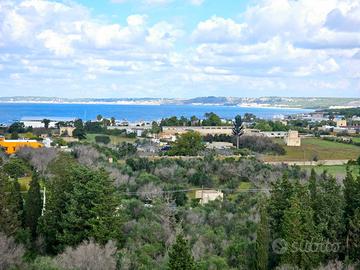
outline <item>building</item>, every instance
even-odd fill
[[[336,120],[336,126],[339,127],[347,127],[347,121],[344,119],[345,120],[341,119],[340,120]]]
[[[285,142],[287,146],[293,146],[297,147],[301,146],[301,138],[299,136],[298,131],[292,131],[290,130],[285,138]]]
[[[272,138],[285,138],[288,134],[288,132],[284,131],[273,131],[269,132],[261,132],[259,133],[265,137]]]
[[[60,136],[67,136],[71,137],[73,136],[73,132],[75,129],[75,127],[60,127],[60,128],[59,132]]]
[[[23,147],[40,148],[44,146],[43,144],[35,140],[22,139],[16,140],[7,140],[3,137],[0,137],[0,147],[4,149],[7,154],[13,154],[18,150]]]
[[[209,143],[205,146],[209,149],[215,149],[220,150],[225,149],[229,149],[234,147],[232,143],[226,142],[211,142],[213,143]]]
[[[233,127],[231,126],[163,126],[162,128],[163,132],[162,133],[167,135],[171,135],[182,134],[191,131],[199,132],[202,136],[211,135],[232,135],[233,133]]]
[[[207,189],[203,189],[199,190],[196,190],[195,193],[195,197],[196,199],[200,199],[199,203],[203,205],[203,204],[207,204],[208,202],[213,201],[217,199],[222,200],[223,198],[223,192],[217,190]]]
[[[24,117],[19,121],[24,123],[25,127],[40,128],[44,128],[44,123],[42,122],[45,118],[46,119],[50,120],[49,124],[49,128],[55,128],[57,123],[60,122],[72,122],[76,120],[75,118],[61,117],[55,117],[57,118],[51,117]]]

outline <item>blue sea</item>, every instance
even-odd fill
[[[284,115],[308,112],[312,110],[296,109],[262,108],[256,108],[229,106],[193,105],[125,105],[103,104],[45,104],[23,103],[0,103],[0,123],[7,124],[25,118],[33,117],[37,119],[40,118],[58,118],[62,117],[69,118],[79,118],[87,120],[94,120],[99,113],[107,118],[114,117],[119,120],[138,121],[143,120],[147,121],[152,120],[159,120],[166,117],[175,116],[182,116],[189,117],[193,115],[203,119],[205,112],[213,112],[224,118],[231,119],[238,114],[242,115],[246,113],[252,113],[261,118],[270,119],[277,115]]]

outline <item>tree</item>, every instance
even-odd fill
[[[55,177],[47,187],[47,197],[46,210],[42,218],[41,231],[45,237],[45,241],[50,252],[57,252],[61,251],[67,246],[75,246],[87,239],[94,238],[99,244],[105,244],[108,240],[113,239],[117,240],[120,238],[121,216],[119,212],[120,202],[112,181],[104,170],[100,170],[94,171],[84,166],[73,164]]]
[[[302,243],[307,242],[312,244],[321,243],[322,240],[314,223],[314,213],[310,204],[310,197],[307,191],[304,187],[298,185],[296,191],[290,199],[290,207],[284,211],[284,220],[281,229],[284,240],[288,247],[281,256],[281,263],[296,266],[302,269],[312,269],[320,263],[321,259],[321,255],[316,251],[309,253],[312,250],[306,250],[306,246],[302,248]]]
[[[17,245],[15,241],[12,237],[8,237],[0,231],[0,269],[26,269],[21,267],[22,263],[22,257],[23,257],[25,253],[25,249],[21,245]]]
[[[238,115],[235,118],[234,122],[233,120],[233,135],[236,136],[237,149],[239,149],[239,143],[240,137],[244,134],[243,125],[242,119],[240,115]]]
[[[4,172],[8,174],[11,178],[16,179],[17,179],[24,176],[28,173],[29,173],[29,169],[23,160],[22,160],[18,158],[10,158],[8,162],[4,164],[3,168]]]
[[[27,194],[25,204],[25,226],[29,228],[33,239],[35,239],[37,235],[37,231],[38,221],[41,215],[42,211],[42,201],[40,189],[39,177],[38,173],[34,171],[32,177],[32,179],[30,183],[30,187]]]
[[[202,122],[202,125],[205,126],[221,126],[222,122],[221,123],[221,118],[219,116],[212,112],[208,113],[205,113],[205,118]]]
[[[179,234],[176,239],[176,241],[169,252],[169,256],[168,269],[171,270],[192,270],[196,269],[194,259],[192,255],[187,241],[182,234]]]
[[[21,228],[21,220],[22,210],[19,206],[17,199],[11,196],[15,194],[13,185],[7,176],[0,171],[0,228],[0,232],[2,232],[9,236],[15,235],[19,228]]]
[[[261,203],[259,211],[260,216],[260,220],[257,226],[256,248],[256,269],[259,270],[266,270],[268,269],[269,247],[270,238],[269,223],[267,210],[265,206]]]
[[[92,240],[88,241],[85,241],[75,248],[68,247],[62,254],[58,255],[55,259],[55,264],[63,269],[105,270],[116,270],[116,257],[117,249],[115,244],[113,241],[109,241],[105,246],[100,245],[96,243]]]
[[[75,129],[74,129],[73,133],[73,137],[80,139],[78,140],[86,139],[86,134],[84,128],[77,128]]]
[[[25,131],[25,126],[23,122],[13,122],[15,123],[11,124],[8,130],[9,133],[24,133]]]
[[[155,121],[153,121],[152,124],[151,133],[155,134],[159,134],[161,132],[161,128],[157,122]]]
[[[44,125],[45,129],[48,129],[49,127],[49,125],[51,121],[48,119],[44,119],[41,121]]]
[[[110,121],[112,126],[115,126],[116,122],[116,121],[115,117],[111,117]]]
[[[204,145],[200,133],[192,131],[189,131],[189,132],[179,135],[176,141],[172,146],[172,147],[168,152],[169,155],[190,156],[194,156],[198,155],[200,151],[204,150]]]
[[[100,114],[96,116],[97,121],[101,121],[103,118],[104,117]]]

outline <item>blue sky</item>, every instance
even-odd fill
[[[268,96],[319,96],[360,97],[360,1],[354,0],[140,0],[0,0],[0,96],[19,96],[23,95],[73,97],[169,97],[224,96],[251,97]]]

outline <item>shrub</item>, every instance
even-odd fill
[[[97,144],[98,143],[109,144],[110,142],[111,141],[109,136],[99,135],[100,136],[95,136],[95,140]]]

